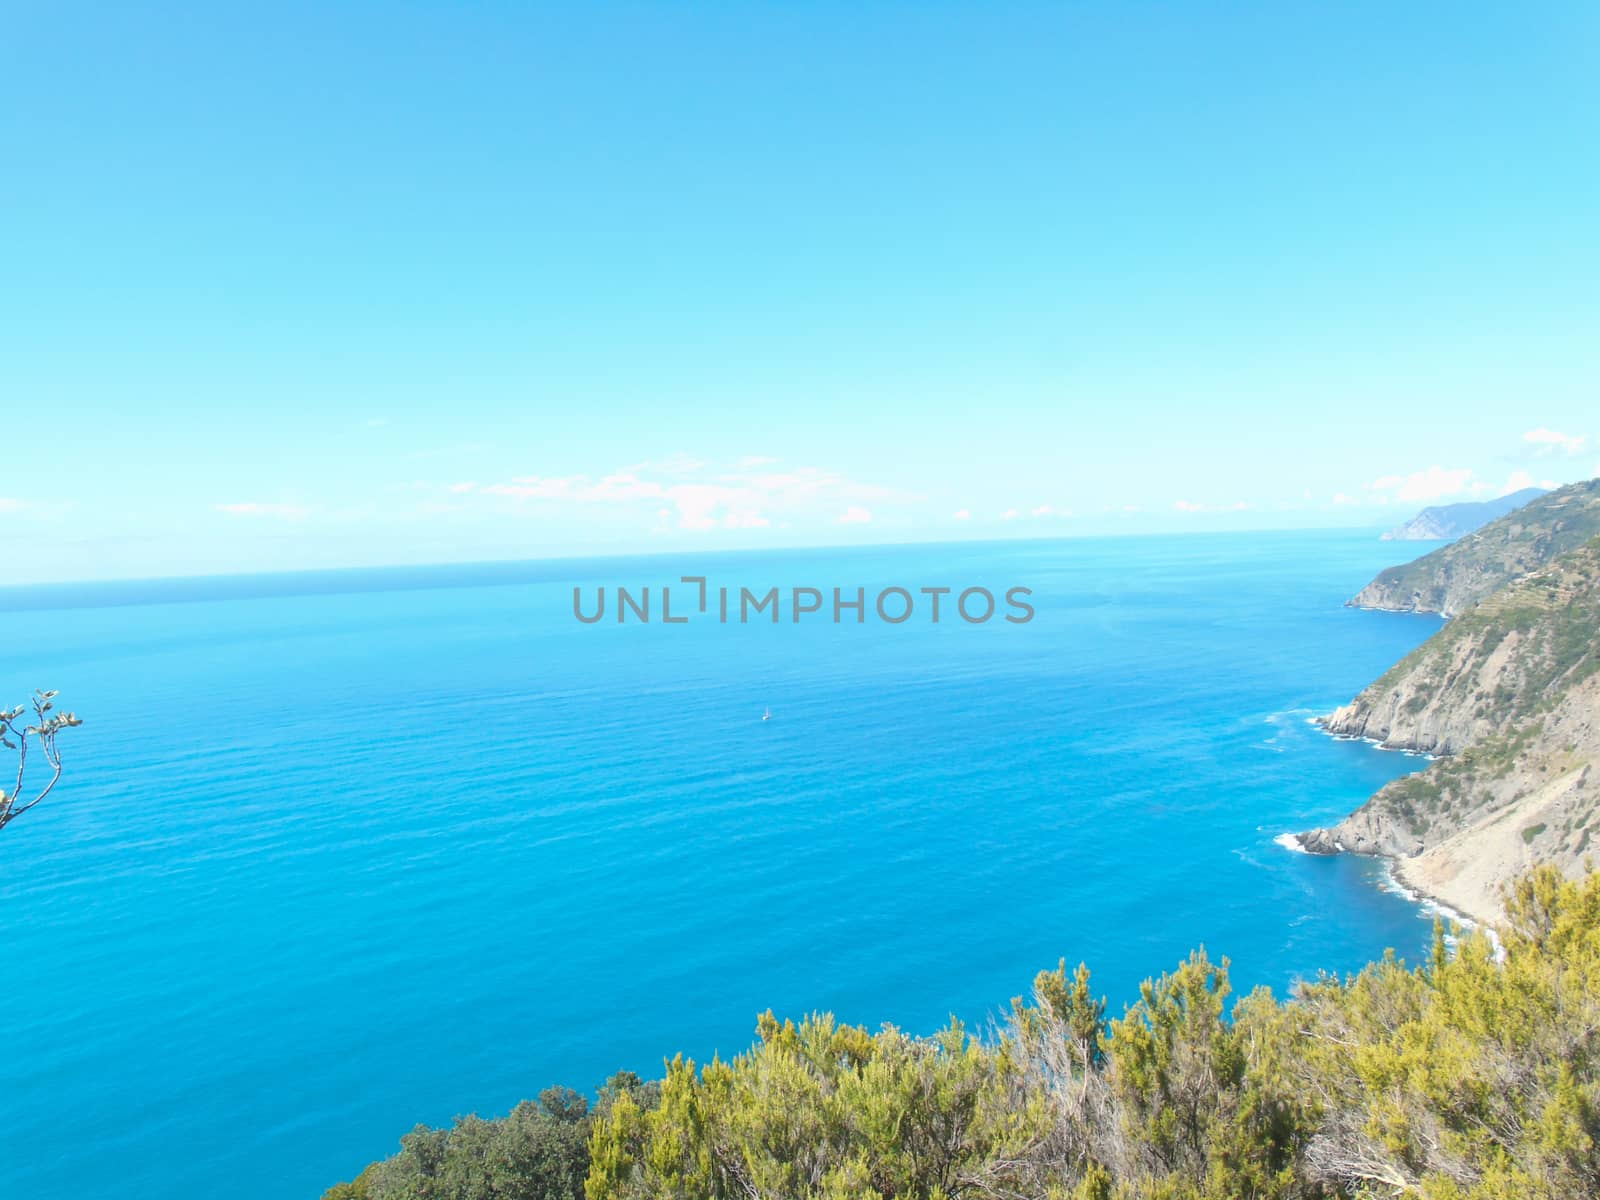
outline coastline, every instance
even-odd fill
[[[1352,854],[1375,859],[1382,863],[1385,881],[1379,885],[1404,896],[1423,910],[1458,924],[1464,929],[1478,929],[1485,932],[1498,949],[1499,942],[1494,930],[1495,919],[1486,915],[1477,904],[1463,902],[1460,897],[1446,897],[1434,882],[1420,880],[1406,869],[1406,860],[1398,856],[1350,849],[1332,833],[1336,826],[1280,835],[1273,841],[1292,852],[1317,855]],[[1385,752],[1409,755],[1431,763],[1440,759],[1440,755],[1404,746],[1386,744],[1385,740],[1356,734],[1340,733],[1330,728],[1331,713],[1307,718],[1308,722],[1332,740],[1364,743]],[[1321,835],[1321,843],[1309,841],[1314,835]]]
[[[1495,941],[1495,922],[1484,915],[1467,910],[1458,903],[1446,899],[1430,891],[1405,872],[1405,860],[1392,856],[1376,856],[1382,863],[1396,890],[1424,908],[1467,929],[1481,929]]]
[[[1274,843],[1290,852],[1321,857],[1352,855],[1376,860],[1382,864],[1384,877],[1378,887],[1400,894],[1423,910],[1458,924],[1464,929],[1482,930],[1498,946],[1495,920],[1435,893],[1406,873],[1405,860],[1393,855],[1367,853],[1346,848],[1342,843],[1334,841],[1335,849],[1331,851],[1312,848],[1307,845],[1303,833],[1285,832],[1273,838]]]
[[[1410,746],[1393,744],[1385,740],[1364,735],[1341,733],[1329,728],[1330,716],[1309,718],[1309,723],[1315,725],[1330,738],[1340,741],[1359,741],[1384,752],[1405,754],[1421,758],[1429,762],[1438,760],[1442,755]]]
[[[1361,734],[1339,732],[1331,727],[1338,710],[1332,713],[1307,718],[1307,723],[1316,727],[1331,739],[1341,741],[1359,741],[1385,752],[1398,753],[1415,756],[1432,762],[1444,756],[1439,753],[1421,749],[1412,745],[1396,744],[1385,738],[1377,738]]]

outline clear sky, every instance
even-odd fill
[[[1428,502],[1489,496],[1520,482],[1588,478],[1600,460],[1600,4],[420,4],[89,5],[0,2],[0,582],[692,548],[1388,523]]]

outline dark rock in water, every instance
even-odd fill
[[[1327,829],[1318,829],[1296,835],[1300,848],[1309,854],[1322,855],[1333,855],[1343,852],[1343,848]]]

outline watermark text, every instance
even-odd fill
[[[722,624],[801,623],[866,624],[870,620],[886,624],[959,622],[980,626],[996,620],[1015,625],[1029,624],[1035,617],[1031,589],[1020,585],[992,591],[989,587],[891,586],[877,589],[799,586],[753,588],[746,586],[712,586],[706,576],[683,576],[673,585],[573,587],[572,611],[576,621],[591,626],[602,622],[680,625],[699,620]]]

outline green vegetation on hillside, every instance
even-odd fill
[[[1587,827],[1595,815],[1594,788],[1585,769],[1600,751],[1600,722],[1596,722],[1594,678],[1600,671],[1600,540],[1599,536],[1493,593],[1452,621],[1325,722],[1333,732],[1377,736],[1394,745],[1441,750],[1445,755],[1423,772],[1389,784],[1324,839],[1310,834],[1312,849],[1331,843],[1371,852],[1417,853],[1469,829],[1489,827],[1509,806],[1524,801],[1554,780],[1570,777],[1570,785],[1549,799],[1561,809],[1526,818],[1541,831],[1558,816],[1561,824],[1551,838],[1523,837],[1537,861],[1553,861],[1572,872],[1581,869],[1588,848]]]
[[[1508,904],[1502,959],[1483,935],[1465,937],[1451,956],[1439,931],[1430,962],[1412,969],[1389,956],[1348,979],[1320,978],[1283,1003],[1261,988],[1229,1008],[1228,966],[1196,953],[1169,975],[1147,982],[1122,1018],[1107,1022],[1084,969],[1041,972],[1030,1001],[1016,1000],[1001,1035],[978,1040],[956,1023],[931,1039],[838,1024],[824,1015],[793,1024],[762,1016],[755,1046],[729,1062],[671,1061],[659,1085],[614,1079],[591,1115],[570,1092],[492,1123],[466,1117],[449,1130],[415,1130],[398,1154],[329,1192],[326,1200],[514,1200],[560,1196],[593,1200],[902,1197],[984,1200],[1203,1200],[1250,1196],[1294,1200],[1412,1195],[1434,1200],[1575,1199],[1600,1193],[1600,876],[1576,884],[1545,868],[1521,880]]]
[[[1424,686],[1414,687],[1414,699],[1434,700],[1442,691],[1473,679],[1457,665],[1464,650],[1472,662],[1482,662],[1514,634],[1518,638],[1516,686],[1462,697],[1503,728],[1543,707],[1555,693],[1575,685],[1600,668],[1600,537],[1595,538],[1481,601],[1475,608],[1455,619],[1396,664],[1367,689],[1361,699],[1377,698],[1404,684],[1420,681]]]
[[[1410,562],[1384,570],[1351,601],[1354,606],[1461,614],[1498,589],[1600,535],[1600,479],[1565,486],[1545,494],[1452,543]]]
[[[554,1087],[543,1090],[537,1103],[523,1102],[504,1118],[490,1121],[469,1115],[447,1129],[433,1129],[420,1125],[401,1138],[401,1152],[368,1168],[355,1181],[335,1186],[324,1194],[324,1200],[456,1200],[584,1200],[584,1181],[590,1164],[589,1145],[596,1116],[603,1118],[624,1094],[635,1107],[653,1108],[658,1104],[660,1085],[644,1082],[631,1072],[620,1072],[601,1089],[597,1104],[592,1111],[586,1098],[569,1088]]]

